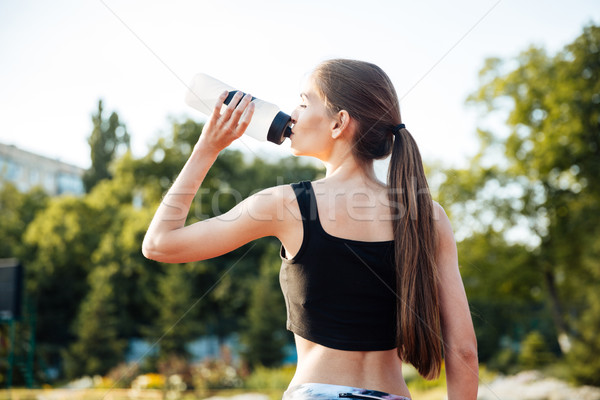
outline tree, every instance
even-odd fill
[[[66,376],[72,379],[82,375],[101,375],[105,374],[122,360],[127,341],[120,337],[118,315],[118,306],[114,292],[115,286],[112,281],[119,272],[119,266],[115,264],[96,268],[89,275],[90,290],[86,297],[79,307],[79,313],[74,325],[74,330],[77,335],[77,340],[69,346],[69,350],[63,353]]]
[[[0,191],[0,209],[2,212],[2,218],[0,218],[0,258],[21,257],[23,250],[22,246],[23,236],[28,225],[34,218],[37,212],[43,210],[47,203],[48,198],[41,188],[35,188],[27,193],[21,193],[11,182],[1,182]]]
[[[152,329],[148,336],[152,337],[152,341],[158,345],[160,359],[165,360],[174,357],[188,359],[189,355],[186,345],[206,332],[199,316],[197,304],[199,299],[195,297],[193,283],[198,273],[195,262],[190,264],[168,267],[158,285],[158,295],[151,301],[158,312],[152,325]]]
[[[97,113],[92,116],[93,126],[93,130],[88,140],[90,147],[92,164],[90,169],[86,171],[83,177],[84,185],[87,193],[100,181],[104,179],[110,179],[112,176],[109,170],[110,163],[118,156],[120,147],[124,146],[129,150],[130,138],[124,126],[120,121],[116,112],[112,112],[107,121],[103,117],[103,102],[99,99]]]
[[[538,331],[531,331],[526,337],[521,346],[521,352],[519,355],[519,363],[526,369],[532,369],[542,367],[549,364],[553,358],[553,354],[548,351],[545,339]]]
[[[553,329],[546,329],[545,334],[553,334],[552,343],[559,343],[563,353],[568,353],[575,343],[585,342],[588,359],[600,351],[600,340],[585,334],[587,328],[581,323],[583,318],[597,328],[600,324],[600,313],[594,310],[590,302],[600,283],[597,260],[590,262],[592,249],[597,248],[600,230],[593,216],[600,215],[600,76],[600,27],[588,26],[580,37],[552,57],[542,49],[533,47],[508,62],[498,59],[488,59],[480,74],[480,89],[468,99],[470,104],[482,107],[487,116],[481,121],[484,126],[498,126],[498,118],[504,119],[508,134],[489,129],[479,129],[481,149],[467,170],[446,171],[447,181],[439,188],[443,203],[454,204],[448,208],[475,236],[487,231],[498,232],[506,242],[521,241],[531,256],[522,259],[518,266],[494,265],[494,269],[501,270],[506,281],[513,282],[528,269],[530,277],[526,281],[534,295],[541,295],[553,322]],[[578,364],[588,363],[584,357],[573,361]],[[519,326],[529,329],[526,322],[521,321]],[[511,275],[511,269],[521,273]],[[600,369],[595,371],[595,376],[600,376]]]
[[[284,357],[284,347],[288,340],[288,336],[285,329],[286,314],[285,303],[279,285],[279,271],[281,262],[279,257],[275,257],[278,253],[279,248],[273,243],[264,254],[260,267],[260,275],[256,278],[256,282],[253,286],[251,297],[242,338],[245,345],[244,357],[251,367],[261,366],[270,367],[279,365]]]
[[[82,199],[70,197],[51,198],[47,207],[36,215],[34,219],[27,227],[24,237],[23,261],[26,266],[26,293],[35,301],[37,312],[37,340],[51,346],[61,346],[66,344],[73,338],[70,327],[77,314],[79,304],[89,290],[87,276],[91,269],[90,255],[97,246],[103,228],[98,217],[90,206]]]

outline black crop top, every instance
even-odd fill
[[[303,220],[303,241],[300,249],[292,260],[285,259],[285,248],[281,247],[282,266],[280,272],[280,282],[287,309],[287,329],[304,338],[327,347],[343,350],[364,351],[389,350],[395,348],[396,305],[395,286],[394,241],[366,242],[340,238],[326,233],[320,223],[316,201],[311,182],[307,181],[292,184]]]

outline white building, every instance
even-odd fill
[[[83,195],[85,191],[82,179],[85,170],[76,166],[53,159],[42,156],[20,149],[13,145],[8,145],[0,143],[0,186],[3,180],[11,182],[21,191],[26,192],[32,188],[38,186],[42,187],[49,195],[54,196],[64,194]]]

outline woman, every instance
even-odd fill
[[[417,145],[401,121],[398,98],[390,80],[380,68],[372,64],[353,60],[329,60],[319,65],[310,76],[301,95],[301,103],[292,115],[291,149],[294,154],[317,157],[326,166],[326,177],[320,180],[270,188],[249,197],[222,216],[184,226],[191,202],[218,153],[243,134],[255,110],[250,96],[237,95],[227,108],[221,111],[226,92],[221,96],[188,161],[156,212],[143,243],[145,257],[164,262],[186,262],[217,257],[262,236],[275,236],[282,242],[280,279],[288,311],[287,329],[294,331],[298,355],[297,371],[283,398],[294,399],[353,397],[364,398],[408,399],[410,394],[402,375],[402,361],[412,363],[424,377],[434,378],[439,375],[444,351],[449,399],[476,399],[478,372],[476,342],[467,301],[458,268],[456,247],[449,221],[442,208],[431,200]],[[392,153],[387,185],[379,181],[374,173],[373,160],[385,157]]]

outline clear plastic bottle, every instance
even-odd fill
[[[251,121],[244,134],[252,137],[261,141],[269,141],[277,144],[281,144],[285,138],[290,136],[291,132],[290,126],[291,122],[291,117],[283,112],[274,104],[255,98],[251,99],[255,104],[255,110]],[[224,104],[229,104],[237,90],[226,84],[206,74],[198,73],[193,79],[186,94],[185,101],[189,106],[199,111],[208,116],[210,116],[220,95],[225,91],[230,92]]]

